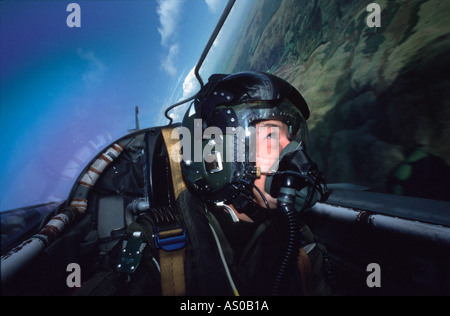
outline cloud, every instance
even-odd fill
[[[167,55],[163,58],[161,62],[161,66],[169,75],[173,77],[176,75],[177,71],[175,64],[179,51],[179,46],[178,44],[174,44],[169,47]]]
[[[217,11],[222,3],[224,1],[220,0],[205,0],[206,4],[207,4],[208,8],[211,12],[217,12]]]
[[[179,0],[157,0],[157,12],[159,19],[160,26],[158,27],[158,31],[161,36],[161,44],[164,49],[165,47],[165,56],[161,60],[161,68],[172,77],[176,76],[177,69],[175,64],[179,53],[179,44],[177,43],[177,39],[180,13],[183,1]]]
[[[161,36],[161,46],[167,46],[176,34],[177,27],[182,3],[184,1],[168,0],[157,0],[158,7],[157,8],[157,13],[159,17],[160,27],[158,27],[158,31]]]
[[[182,92],[182,96],[177,102],[183,101],[197,93],[200,88],[198,81],[195,76],[194,69],[195,71],[195,65],[185,78],[182,86],[183,88]],[[180,122],[184,116],[187,109],[191,102],[188,102],[172,110],[170,114],[174,122]]]
[[[106,67],[102,61],[96,57],[94,51],[85,51],[78,47],[77,52],[78,56],[83,60],[88,61],[88,67],[86,72],[82,76],[83,81],[87,84],[95,83],[99,82],[103,75],[106,70]]]
[[[187,69],[185,69],[176,82],[173,87],[171,92],[169,96],[165,101],[163,106],[161,107],[159,116],[156,117],[159,118],[155,121],[157,125],[163,125],[168,123],[167,119],[164,115],[165,109],[174,104],[181,101],[185,100],[190,97],[197,93],[200,88],[198,81],[195,76],[195,65],[186,76]],[[182,119],[187,109],[191,102],[189,102],[184,104],[177,107],[169,112],[169,116],[173,119],[174,122],[180,122]],[[183,90],[178,89],[181,85]]]
[[[188,98],[192,96],[200,89],[200,85],[195,75],[195,65],[190,71],[186,77],[183,83],[183,94],[182,99],[184,99]]]

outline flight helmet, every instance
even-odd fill
[[[236,201],[252,198],[253,183],[259,172],[255,165],[256,155],[256,136],[255,123],[266,120],[278,120],[284,122],[288,128],[291,141],[299,146],[306,145],[308,135],[306,121],[310,114],[306,101],[294,87],[284,80],[271,74],[256,72],[242,72],[229,75],[217,74],[210,77],[208,83],[203,87],[189,107],[182,121],[180,129],[182,152],[181,168],[186,183],[193,193],[198,195],[207,202],[231,204],[243,204]]]

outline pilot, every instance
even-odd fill
[[[241,295],[332,295],[330,266],[325,247],[316,240],[310,230],[302,221],[305,213],[316,201],[327,197],[326,185],[315,163],[311,161],[306,152],[308,134],[306,121],[310,113],[307,105],[300,93],[287,82],[273,75],[256,72],[243,72],[230,75],[212,75],[186,112],[179,131],[183,159],[178,162],[187,188],[178,195],[177,206],[181,223],[186,235],[186,246],[180,250],[166,252],[157,250],[153,241],[148,241],[138,268],[128,275],[109,269],[98,274],[79,291],[77,295],[151,295],[180,294],[212,296]],[[143,231],[148,239],[155,235],[149,215],[137,219],[128,229]],[[113,264],[126,263],[129,258],[115,262],[116,253],[126,256],[129,251],[119,247],[111,257]],[[127,245],[140,245],[139,237],[129,239]],[[174,271],[166,278],[167,265]],[[174,256],[182,250],[182,260]]]
[[[317,167],[306,154],[308,132],[306,122],[310,114],[307,104],[299,92],[283,79],[270,74],[255,72],[243,72],[230,75],[213,75],[186,113],[181,128],[183,158],[181,168],[188,189],[180,194],[178,202],[188,234],[189,243],[186,250],[186,293],[205,295],[326,295],[331,294],[329,275],[330,271],[325,248],[317,242],[308,227],[302,223],[301,217],[319,198],[324,199],[327,195],[326,185]]]

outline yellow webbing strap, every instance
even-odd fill
[[[175,251],[167,251],[160,249],[159,253],[160,255],[161,280],[162,296],[185,296],[185,283],[184,268],[185,252],[185,248],[183,248]]]
[[[170,166],[175,196],[175,198],[178,198],[179,194],[187,188],[182,177],[180,163],[182,159],[181,150],[181,144],[178,131],[176,127],[166,127],[161,130],[168,153],[170,160]]]
[[[164,296],[181,296],[185,295],[185,276],[184,272],[185,252],[184,246],[182,249],[171,251],[166,251],[161,248],[159,252],[160,258],[161,280],[162,294]],[[161,129],[163,137],[169,156],[171,173],[175,198],[178,198],[179,194],[186,189],[182,176],[180,164],[181,158],[179,135],[176,127],[167,127]],[[164,232],[167,234],[172,232]]]

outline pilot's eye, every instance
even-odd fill
[[[278,137],[278,133],[276,132],[272,132],[268,133],[266,138],[269,139],[277,139]]]

